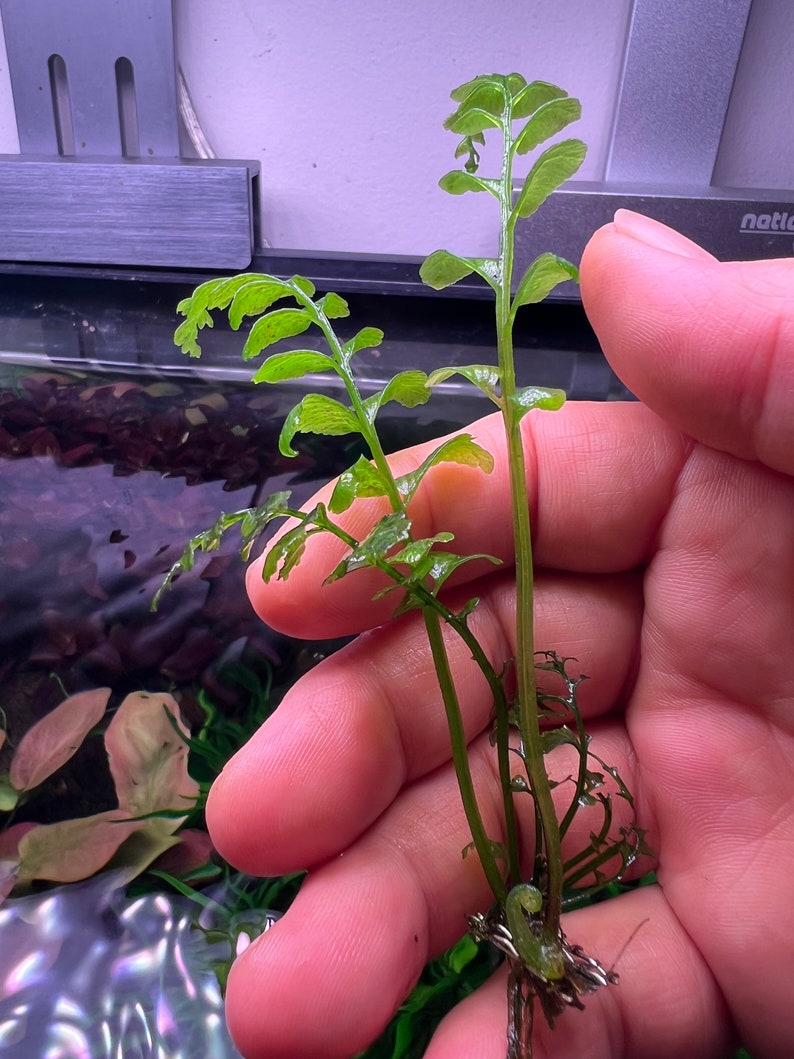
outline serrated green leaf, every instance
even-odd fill
[[[441,532],[433,536],[411,541],[397,553],[391,556],[390,561],[395,564],[404,563],[413,568],[425,560],[434,546],[439,543],[450,543],[454,538],[454,534],[447,532]]]
[[[243,347],[242,356],[244,360],[249,360],[258,355],[261,351],[279,340],[301,334],[315,321],[309,311],[303,308],[283,308],[271,311],[254,323]]]
[[[420,269],[420,277],[424,283],[434,289],[439,290],[454,284],[474,271],[474,266],[470,261],[444,250],[437,250],[427,257]]]
[[[312,281],[305,277],[296,274],[291,277],[288,283],[296,288],[309,298],[313,298],[316,292],[316,288]]]
[[[342,297],[333,292],[329,292],[315,303],[318,309],[329,319],[343,318],[349,316],[350,312],[348,304]]]
[[[361,455],[356,462],[339,476],[336,483],[328,506],[330,511],[336,515],[348,509],[357,497],[388,496],[388,487],[381,473],[375,465]]]
[[[464,556],[459,556],[452,553],[436,551],[431,553],[429,557],[431,563],[425,574],[434,582],[434,592],[438,591],[453,572],[464,564],[477,560],[486,560],[495,565],[501,565],[501,560],[487,553],[476,553]]]
[[[297,566],[305,551],[306,543],[310,536],[319,531],[316,527],[309,525],[304,521],[286,532],[269,548],[265,556],[262,571],[263,580],[268,583],[276,574],[279,580],[286,580],[293,569]]]
[[[204,327],[213,328],[214,322],[210,314],[205,308],[196,312],[192,312],[188,319],[177,327],[174,334],[174,342],[182,352],[196,358],[201,355],[201,349],[197,340],[198,331]],[[183,301],[180,306],[184,305]]]
[[[493,365],[467,365],[460,367],[447,367],[435,370],[428,377],[428,386],[433,387],[445,381],[454,375],[459,375],[465,378],[479,389],[495,403],[500,404],[499,389],[501,380],[499,369]]]
[[[347,407],[338,401],[323,394],[309,393],[290,412],[286,419],[279,438],[279,451],[285,456],[296,456],[298,452],[291,447],[291,442],[296,433],[311,433],[329,436],[336,436],[360,432],[360,426],[354,413]]]
[[[239,287],[235,293],[230,306],[228,315],[230,324],[233,329],[237,330],[246,316],[258,316],[271,306],[276,301],[284,297],[292,296],[292,291],[287,283],[274,277],[265,276],[263,277],[251,277],[249,282]]]
[[[232,301],[236,293],[242,288],[251,283],[269,281],[274,278],[265,274],[249,273],[242,273],[231,277],[227,277],[206,281],[198,286],[189,297],[179,303],[178,310],[184,314],[190,311],[198,311],[205,308],[214,309],[225,309]]]
[[[454,153],[454,158],[459,158],[471,151],[473,144],[485,145],[485,137],[481,132],[464,138],[457,146]]]
[[[571,97],[564,97],[548,101],[535,112],[515,139],[513,148],[517,154],[523,155],[532,150],[581,117],[581,105],[578,99]]]
[[[551,253],[542,253],[528,266],[520,281],[512,305],[513,315],[519,306],[541,302],[560,283],[569,280],[578,281],[579,272],[575,265],[568,261]]]
[[[478,177],[473,173],[457,170],[453,170],[444,175],[439,181],[439,188],[453,195],[461,195],[467,192],[481,192],[486,191],[498,200],[500,196],[501,183],[497,180]]]
[[[513,99],[512,116],[516,120],[528,117],[542,106],[555,99],[565,98],[568,94],[558,86],[544,81],[533,81],[520,90]]]
[[[431,468],[441,463],[450,462],[478,468],[486,473],[490,473],[493,468],[493,456],[475,442],[470,434],[459,434],[445,441],[430,453],[418,468],[396,479],[397,488],[407,504],[411,500],[423,478]]]
[[[407,408],[412,408],[427,402],[431,396],[431,392],[427,384],[427,374],[419,369],[411,369],[399,373],[390,380],[382,391],[372,395],[364,401],[364,407],[370,422],[374,421],[375,415],[381,406],[391,401],[398,403]]]
[[[308,374],[319,373],[326,373],[334,370],[334,365],[330,357],[317,351],[307,350],[296,350],[271,355],[258,369],[251,379],[253,383],[276,383],[290,379],[301,378]]]
[[[563,745],[571,745],[578,748],[578,741],[576,736],[570,729],[563,725],[559,727],[543,731],[541,734],[542,753],[546,754]]]
[[[356,353],[365,348],[374,348],[378,346],[382,343],[384,337],[384,333],[381,329],[374,327],[364,327],[355,334],[352,338],[345,342],[342,348],[345,356],[348,360]]]
[[[532,167],[518,196],[513,212],[524,219],[534,213],[552,192],[576,173],[585,157],[586,147],[582,140],[568,139],[553,145],[545,150],[538,158]]]
[[[226,308],[240,290],[252,284],[275,281],[273,277],[262,274],[244,273],[235,276],[207,281],[199,285],[188,298],[180,300],[176,311],[187,318],[176,330],[174,340],[181,350],[193,357],[199,357],[201,352],[197,342],[197,334],[202,327],[213,327],[213,321],[209,310]]]
[[[409,538],[411,524],[406,514],[402,511],[388,513],[376,523],[369,535],[351,550],[326,579],[324,583],[330,583],[358,569],[377,566],[388,558],[389,553]]]
[[[510,403],[519,409],[519,421],[531,410],[540,409],[552,411],[557,410],[564,404],[566,397],[565,392],[560,389],[549,389],[531,386],[527,386],[516,391],[509,399]]]
[[[483,133],[477,133],[470,136],[465,136],[457,146],[454,153],[456,159],[464,156],[468,156],[464,166],[467,173],[472,174],[476,173],[479,167],[480,155],[474,144],[485,144],[485,139]]]

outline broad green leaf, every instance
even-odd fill
[[[444,128],[465,137],[479,137],[486,128],[499,127],[506,108],[507,82],[502,75],[483,75],[460,86],[451,93],[451,98],[460,105],[444,122]]]
[[[439,290],[454,284],[474,271],[474,267],[470,261],[453,254],[445,250],[437,250],[427,257],[420,269],[420,277],[424,283],[434,289]]]
[[[542,106],[554,99],[559,99],[567,97],[567,93],[558,86],[542,81],[535,81],[528,84],[514,96],[512,111],[513,119],[520,119],[528,117]]]
[[[411,523],[405,513],[401,511],[388,513],[378,521],[368,536],[352,549],[348,556],[344,558],[326,579],[324,583],[330,583],[357,569],[377,566],[388,558],[389,553],[409,538]]]
[[[381,329],[374,327],[365,327],[360,330],[350,339],[345,342],[343,346],[343,352],[348,361],[356,353],[365,348],[374,348],[378,346],[382,343],[384,337],[384,333]]]
[[[523,155],[532,150],[581,117],[581,105],[578,99],[571,97],[564,97],[549,101],[539,108],[529,120],[514,141],[516,154]]]
[[[177,703],[171,695],[137,692],[126,696],[112,719],[105,736],[105,743],[120,809],[130,818],[164,810],[184,810],[185,816],[196,801],[199,791],[198,783],[190,777],[187,766],[188,745],[180,735],[189,736],[189,731],[182,721]],[[175,831],[180,822],[176,819],[168,824]]]
[[[441,463],[449,462],[478,468],[486,473],[490,473],[493,468],[493,456],[475,442],[470,434],[464,433],[452,437],[443,442],[427,456],[420,466],[413,471],[397,478],[397,487],[406,504],[411,500],[423,478],[431,468]]]
[[[242,352],[242,359],[249,360],[256,356],[265,348],[282,339],[299,335],[315,322],[309,311],[302,308],[283,308],[269,312],[254,323],[245,342]]]
[[[237,331],[245,316],[259,316],[276,301],[284,297],[292,296],[293,292],[287,283],[274,277],[257,277],[238,289],[229,308],[228,316],[231,327]]]
[[[498,82],[498,75],[481,75],[464,83],[452,90],[450,94],[450,98],[457,103],[463,102],[474,90],[478,86],[484,83],[491,83],[493,84]]]
[[[334,365],[330,357],[322,353],[310,350],[297,350],[272,355],[261,365],[252,378],[253,383],[276,383],[289,379],[300,378],[313,373],[326,373],[334,370]]]
[[[297,456],[297,451],[290,446],[295,433],[312,433],[320,435],[335,436],[360,432],[360,426],[353,412],[338,401],[323,394],[309,393],[288,413],[279,438],[279,451],[285,456]]]
[[[381,473],[375,465],[361,455],[356,462],[338,477],[328,506],[331,513],[338,514],[348,509],[357,497],[365,497],[384,496],[388,494],[387,485]]]
[[[450,194],[459,195],[469,192],[479,192],[486,191],[498,200],[500,196],[500,181],[478,177],[472,173],[459,170],[453,170],[444,175],[439,181],[439,187]]]
[[[457,101],[461,104],[456,112],[461,113],[465,110],[479,109],[497,118],[501,116],[505,109],[506,87],[505,78],[500,75],[493,75],[480,77],[469,83],[467,91]],[[451,98],[456,98],[453,94]]]
[[[315,303],[317,308],[329,319],[343,318],[350,315],[348,303],[344,299],[334,292],[329,292]]]
[[[512,72],[504,78],[511,100],[514,100],[524,89],[527,85],[526,77],[516,72]]]
[[[498,367],[491,365],[469,365],[460,367],[446,367],[434,370],[428,377],[428,386],[433,387],[445,381],[454,375],[459,375],[465,378],[479,389],[495,403],[500,404],[499,392],[500,382],[500,373]]]
[[[547,389],[539,387],[528,386],[516,391],[509,399],[510,403],[519,409],[519,421],[531,410],[540,409],[552,411],[557,410],[564,404],[566,397],[565,392],[560,389]]]
[[[559,284],[567,280],[578,281],[579,272],[576,266],[562,258],[550,253],[542,253],[528,267],[521,278],[512,303],[513,315],[519,306],[541,302]]]
[[[444,121],[444,128],[461,136],[469,136],[480,133],[489,128],[500,127],[500,119],[488,111],[464,103],[451,115]]]
[[[586,147],[582,140],[568,139],[553,145],[545,150],[538,158],[532,167],[518,196],[513,212],[524,219],[534,213],[552,192],[576,173],[585,157]]]
[[[90,731],[97,725],[104,715],[111,692],[111,688],[100,688],[70,696],[57,707],[30,728],[23,736],[11,762],[9,777],[11,784],[18,791],[25,791],[36,787],[66,763],[78,749]]]

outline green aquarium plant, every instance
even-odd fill
[[[221,515],[213,527],[191,540],[164,584],[191,567],[198,551],[216,548],[224,532],[236,525],[241,533],[243,559],[275,518],[294,520],[266,549],[263,578],[288,578],[313,534],[333,534],[347,549],[328,582],[376,567],[385,583],[378,595],[393,594],[395,618],[415,610],[423,618],[448,721],[453,761],[472,840],[462,854],[477,857],[494,896],[491,907],[468,916],[470,933],[503,953],[508,965],[508,1058],[529,1057],[535,1000],[551,1025],[568,1006],[582,1007],[585,995],[617,981],[616,974],[566,939],[561,923],[563,908],[618,881],[644,848],[642,833],[633,826],[618,828],[613,821],[613,798],[632,799],[616,770],[593,754],[577,702],[578,677],[567,660],[550,651],[536,652],[533,637],[533,564],[522,421],[527,414],[545,414],[563,405],[562,391],[517,384],[512,335],[517,312],[545,298],[559,283],[578,278],[574,264],[544,251],[519,275],[515,274],[515,232],[582,163],[587,148],[579,139],[556,137],[581,114],[579,102],[554,85],[513,74],[476,77],[451,93],[456,107],[444,126],[459,138],[455,156],[463,164],[440,179],[440,186],[450,194],[483,193],[495,199],[498,216],[498,249],[495,257],[468,258],[439,249],[425,261],[420,274],[428,285],[440,290],[475,272],[492,289],[495,301],[496,363],[400,371],[377,392],[364,394],[356,379],[356,354],[380,345],[384,332],[370,325],[354,331],[347,327],[348,305],[336,292],[319,295],[308,278],[247,274],[202,283],[178,308],[185,318],[174,338],[185,353],[199,356],[198,331],[213,324],[212,311],[224,310],[233,329],[251,320],[241,353],[258,385],[334,374],[342,384],[345,400],[311,387],[287,416],[279,440],[280,453],[293,457],[296,434],[358,435],[369,450],[339,477],[328,502],[300,510],[291,506],[288,492],[277,492],[256,508]],[[474,597],[456,609],[446,602],[445,583],[464,564],[493,557],[457,553],[449,531],[418,539],[412,528],[412,504],[426,477],[444,462],[491,470],[494,458],[465,431],[440,442],[413,472],[394,475],[378,433],[378,414],[389,401],[411,408],[426,403],[435,387],[456,373],[481,390],[502,414],[509,462],[516,579],[516,657],[491,659],[475,636],[469,620],[479,601]],[[457,688],[448,657],[446,633],[461,639],[482,673],[493,697],[492,743],[498,764],[505,838],[497,842],[485,829],[469,762]],[[354,537],[345,527],[345,512],[362,497],[382,497],[384,512],[364,536]],[[567,780],[554,782],[547,771],[549,754],[564,746],[576,765]],[[520,799],[530,799],[536,834],[531,848],[522,848],[517,820]],[[479,173],[480,147],[493,138],[501,155],[498,175],[486,178]],[[589,841],[571,853],[572,825],[580,811],[588,811]],[[524,181],[515,181],[516,162],[527,154],[532,162]],[[302,348],[295,339],[308,331],[315,337]]]

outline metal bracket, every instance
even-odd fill
[[[0,255],[5,260],[225,269],[247,267],[256,244],[258,163],[250,161],[181,159],[172,0],[0,0],[20,143],[21,155],[0,155]]]

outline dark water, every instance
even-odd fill
[[[244,567],[237,555],[238,539],[231,533],[219,551],[200,556],[194,570],[181,576],[153,615],[150,599],[189,538],[212,524],[218,514],[252,506],[277,489],[291,488],[298,503],[308,498],[318,485],[349,465],[360,452],[354,439],[306,438],[295,460],[278,455],[277,438],[284,416],[301,395],[298,391],[190,376],[165,376],[0,366],[0,685],[9,734],[20,733],[69,694],[89,687],[110,686],[118,697],[131,690],[176,691],[189,721],[194,692],[202,687],[220,704],[234,705],[235,690],[218,677],[230,661],[253,667],[274,664],[288,680],[290,666],[303,666],[302,646],[277,635],[255,617],[244,592]],[[409,417],[384,417],[384,432],[390,448],[446,432],[454,423]]]

